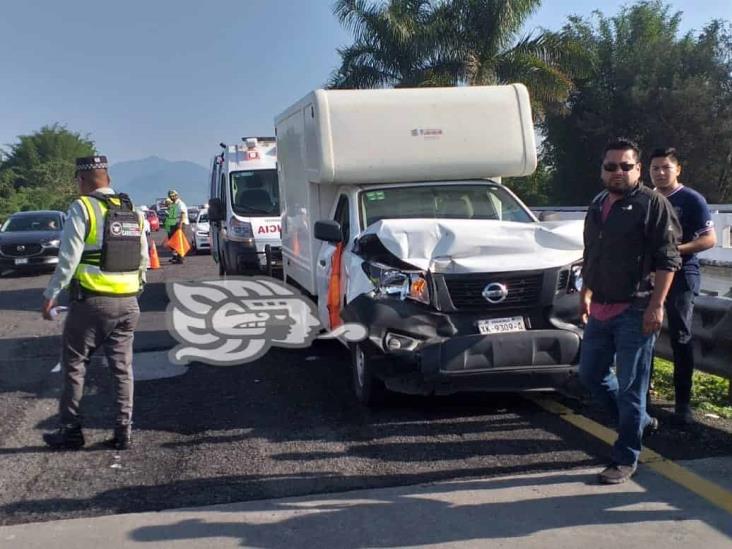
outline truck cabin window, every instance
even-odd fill
[[[272,168],[271,170],[238,171],[230,173],[231,187],[231,201],[233,210],[237,214],[245,216],[278,216],[280,212],[277,172]]]
[[[382,219],[406,219],[410,218],[431,219],[475,219],[508,221],[529,223],[535,221],[519,202],[501,187],[490,185],[441,185],[437,184],[406,187],[394,187],[363,191],[360,196],[362,218],[365,228]]]

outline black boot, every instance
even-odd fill
[[[127,425],[123,425],[115,427],[113,437],[105,442],[105,445],[117,450],[127,450],[132,446],[131,427]]]
[[[47,433],[43,435],[43,439],[47,445],[53,449],[62,450],[77,450],[84,446],[85,442],[83,434],[80,425],[67,424],[60,426],[56,432],[52,433]]]

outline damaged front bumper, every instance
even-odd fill
[[[344,308],[342,315],[347,322],[358,322],[369,328],[369,338],[360,344],[371,361],[374,375],[383,380],[389,388],[395,391],[414,394],[447,394],[462,391],[519,391],[563,388],[574,383],[579,357],[580,338],[579,330],[558,329],[547,320],[547,311],[542,309],[521,311],[528,329],[524,331],[495,334],[480,334],[476,324],[487,316],[480,313],[440,312],[418,303],[364,294],[355,299]]]

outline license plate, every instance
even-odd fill
[[[28,258],[17,258],[19,259],[15,259],[15,265],[21,265],[28,264]]]
[[[514,317],[498,318],[478,321],[478,329],[481,334],[490,334],[514,332],[526,330],[523,317],[519,316]]]

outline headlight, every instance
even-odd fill
[[[40,244],[44,247],[59,247],[60,245],[60,239],[53,239],[49,240],[42,240]]]
[[[570,268],[569,279],[567,289],[567,293],[575,293],[581,291],[583,286],[582,263],[573,264]]]
[[[375,291],[379,294],[387,295],[397,297],[402,300],[411,299],[426,304],[430,303],[429,285],[426,277],[426,273],[422,271],[404,271],[378,263],[363,262],[362,267],[375,287]]]
[[[229,236],[232,240],[237,239],[249,239],[253,237],[252,225],[248,222],[241,221],[233,217],[229,219],[228,228]]]

